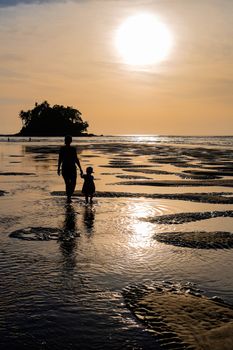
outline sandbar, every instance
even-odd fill
[[[211,299],[197,291],[197,293],[191,286],[183,287],[177,286],[173,283],[158,283],[153,286],[149,286],[143,285],[130,287],[123,291],[123,295],[127,306],[133,313],[137,319],[141,321],[152,334],[158,339],[161,346],[166,349],[184,349],[207,350],[232,350],[233,338],[233,308],[217,298]]]

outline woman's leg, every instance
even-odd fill
[[[70,196],[72,196],[75,190],[76,184],[77,175],[76,174],[72,174],[71,178],[70,176],[70,181],[69,190]]]
[[[77,175],[76,171],[72,169],[73,170],[69,171],[66,169],[65,171],[64,169],[62,174],[64,179],[66,191],[67,199],[69,199],[70,200],[72,195],[73,195],[76,185],[76,181]]]
[[[65,184],[65,189],[67,198],[71,196],[70,193],[70,178],[67,176],[63,175],[63,177]]]

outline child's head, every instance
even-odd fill
[[[88,174],[92,174],[93,172],[93,167],[90,166],[86,168],[86,173]]]

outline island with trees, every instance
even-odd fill
[[[50,106],[48,102],[45,101],[39,105],[36,101],[34,108],[30,110],[26,111],[22,111],[18,114],[21,120],[23,125],[20,131],[16,136],[63,136],[67,135],[78,136],[93,136],[93,134],[88,134],[87,129],[89,126],[88,122],[82,120],[82,113],[78,110],[72,107],[60,105],[56,105]]]

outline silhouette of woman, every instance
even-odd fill
[[[80,170],[80,174],[82,177],[83,172],[81,167],[80,162],[77,156],[76,150],[75,148],[71,146],[72,141],[72,137],[69,135],[65,137],[65,145],[60,148],[58,163],[58,167],[57,172],[60,177],[60,168],[62,165],[62,176],[63,176],[66,188],[67,202],[71,202],[71,197],[73,194],[75,189],[77,176],[77,172],[76,163]]]

